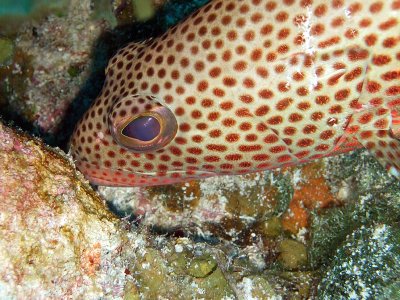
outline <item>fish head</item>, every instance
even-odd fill
[[[196,156],[204,151],[199,147],[187,147],[189,140],[202,144],[205,135],[200,134],[196,135],[201,130],[193,128],[188,132],[193,120],[193,115],[179,113],[186,102],[182,99],[175,101],[174,105],[170,105],[169,96],[153,94],[146,89],[142,81],[132,78],[134,73],[123,72],[132,68],[133,56],[126,53],[136,53],[135,59],[140,62],[140,51],[135,51],[146,47],[134,43],[118,52],[111,60],[106,70],[106,80],[101,93],[77,125],[72,136],[70,146],[72,155],[78,168],[91,183],[112,186],[146,186],[168,184],[212,176],[216,174],[210,160],[208,167]]]
[[[152,95],[129,94],[119,99],[106,108],[97,108],[93,118],[87,116],[91,114],[93,110],[89,111],[76,128],[71,141],[72,154],[79,169],[91,183],[112,186],[134,186],[168,184],[215,175],[211,172],[206,170],[201,171],[198,167],[185,164],[188,160],[183,153],[185,149],[181,146],[185,141],[179,134],[179,124],[187,124],[186,120],[175,116],[169,108]]]
[[[372,151],[370,145],[379,138],[382,145],[392,142],[386,134],[392,124],[400,124],[400,118],[391,115],[389,102],[398,99],[398,63],[399,59],[398,26],[398,1],[366,1],[353,6],[352,1],[334,1],[329,5],[324,1],[213,0],[158,38],[140,44],[132,43],[123,48],[111,59],[106,71],[106,79],[102,92],[77,126],[71,139],[71,150],[78,167],[90,181],[96,184],[124,186],[161,185],[217,175],[240,174],[291,165],[347,151],[363,146]],[[376,153],[391,163],[396,155],[385,151]],[[366,122],[373,124],[387,124],[387,127],[367,128]],[[386,15],[391,15],[389,20],[384,20]],[[383,96],[379,99],[378,89]]]

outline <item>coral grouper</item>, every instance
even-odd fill
[[[106,70],[107,77],[102,92],[77,126],[71,141],[72,153],[79,168],[92,183],[120,186],[159,185],[215,175],[240,174],[296,164],[318,158],[348,151],[363,146],[370,150],[392,174],[398,175],[400,168],[400,79],[400,0],[241,0],[216,0],[209,3],[160,37],[141,43],[133,43],[120,50],[111,60]]]

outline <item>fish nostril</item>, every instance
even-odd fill
[[[122,131],[122,134],[128,137],[147,142],[152,140],[160,134],[161,128],[159,121],[155,117],[149,116],[143,116],[137,118],[129,123]]]

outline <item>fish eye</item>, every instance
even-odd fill
[[[178,128],[176,119],[174,115],[168,107],[164,106],[152,96],[130,95],[119,100],[114,104],[109,115],[109,123],[110,131],[115,141],[121,146],[135,153],[145,153],[158,150],[166,146],[175,136]],[[126,112],[135,112],[130,114]]]
[[[161,128],[160,123],[157,118],[150,115],[146,116],[147,115],[142,115],[137,117],[128,123],[125,128],[122,129],[122,134],[129,138],[135,139],[139,141],[147,142],[152,140],[158,136]]]

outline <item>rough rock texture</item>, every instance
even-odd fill
[[[76,172],[71,162],[61,153],[48,148],[38,140],[12,130],[0,123],[0,299],[53,299],[68,298],[91,299],[174,299],[250,299],[254,297],[261,299],[280,299],[284,296],[297,295],[308,297],[313,289],[314,275],[300,272],[296,275],[284,276],[279,272],[265,273],[264,244],[241,247],[228,243],[212,245],[188,239],[153,235],[147,231],[147,226],[135,227],[114,217],[107,209],[104,203]],[[297,260],[291,256],[291,261]]]
[[[283,231],[295,235],[304,236],[311,224],[312,212],[326,210],[343,204],[339,199],[339,189],[330,184],[327,165],[328,161],[322,159],[308,164],[283,170],[268,171],[238,176],[222,176],[172,185],[146,188],[121,188],[99,187],[100,194],[118,211],[123,215],[131,214],[140,219],[142,224],[159,227],[168,230],[179,228],[183,228],[194,231],[207,236],[215,235],[236,241],[242,240],[254,232],[270,237],[277,237]]]
[[[123,216],[132,216],[133,224],[118,220],[109,211],[101,200],[75,171],[71,163],[56,151],[46,148],[39,142],[0,125],[0,298],[23,299],[63,298],[102,299],[253,299],[316,299],[318,281],[323,277],[319,290],[320,298],[360,298],[378,294],[383,299],[400,299],[400,285],[398,279],[398,225],[400,221],[400,185],[365,151],[325,159],[291,169],[242,176],[213,178],[178,185],[143,189],[123,189],[99,188],[110,206]],[[82,84],[95,66],[98,74],[103,74],[107,55],[103,54],[103,66],[90,55],[92,43],[108,25],[99,19],[106,19],[110,25],[127,24],[139,18],[147,19],[149,14],[139,15],[137,9],[144,0],[65,0],[66,9],[54,15],[19,24],[19,28],[0,32],[0,111],[5,102],[44,132],[56,132],[68,105],[82,90]],[[125,38],[146,39],[152,33],[168,27],[208,0],[169,0],[163,8],[164,14],[157,21],[144,26],[133,24],[133,33]],[[101,88],[100,76],[86,84],[90,89],[84,96],[75,98],[73,111],[88,104]],[[154,0],[154,8],[164,1]],[[98,51],[108,52],[104,45]],[[106,41],[114,46],[112,38]]]
[[[125,285],[125,266],[128,260],[125,243],[126,234],[121,234],[120,223],[106,208],[102,200],[76,174],[72,164],[59,154],[46,148],[37,140],[29,139],[25,136],[14,132],[0,123],[0,283],[0,299],[22,299],[28,296],[32,299],[74,297],[90,299],[105,296],[121,296]]]
[[[318,299],[394,299],[390,295],[394,296],[393,285],[397,284],[397,294],[398,290],[400,271],[400,231],[398,227],[386,226],[388,225],[380,224],[369,228],[363,227],[355,231],[347,238],[346,243],[339,248],[336,253],[331,265],[327,271],[323,276],[319,289]]]
[[[57,131],[69,105],[77,94],[83,82],[88,75],[91,49],[95,40],[105,27],[104,22],[91,19],[91,1],[83,1],[71,0],[66,6],[65,17],[52,15],[33,24],[28,22],[22,27],[15,42],[16,51],[13,63],[0,74],[3,81],[3,91],[6,95],[10,106],[29,122],[35,122],[40,129],[46,132],[53,132]]]
[[[119,188],[99,187],[99,191],[106,200],[112,203],[119,211],[130,212],[140,218],[142,223],[149,226],[156,226],[168,230],[176,228],[196,229],[207,235],[212,234],[220,224],[221,233],[233,239],[237,238],[238,234],[260,221],[270,218],[275,214],[282,213],[287,207],[290,196],[290,186],[286,190],[279,188],[290,178],[271,173],[259,173],[240,176],[233,176],[217,177],[173,185],[148,188]],[[278,179],[280,184],[275,184]]]
[[[256,282],[266,278],[267,282],[273,285],[275,292],[284,297],[293,294],[302,295],[306,298],[314,299],[318,293],[315,288],[318,283],[318,273],[308,272],[312,270],[325,270],[328,264],[335,268],[340,268],[340,261],[335,258],[335,251],[347,239],[348,243],[356,243],[361,249],[368,249],[368,240],[357,240],[357,235],[351,235],[363,226],[374,226],[381,223],[396,227],[400,219],[400,192],[399,183],[393,178],[365,151],[358,151],[351,154],[328,158],[279,172],[268,172],[243,176],[213,178],[176,185],[162,187],[117,189],[104,187],[99,188],[100,192],[115,210],[124,216],[133,215],[133,219],[146,226],[188,234],[195,237],[201,236],[209,240],[216,237],[220,241],[224,239],[235,254],[231,258],[234,262],[234,268],[252,270],[247,274],[242,272],[240,276],[251,276],[257,273],[263,276],[257,276]],[[376,267],[361,275],[366,289],[374,290],[374,283],[366,277],[377,278],[382,274],[389,277],[397,272],[387,268],[387,264],[379,264],[377,258]],[[382,296],[397,295],[400,291],[398,282],[392,282],[381,288]],[[355,266],[365,267],[362,256],[354,247],[350,247],[347,256],[354,250],[353,258]],[[349,278],[336,276],[325,280],[343,286],[350,284]],[[320,286],[319,293],[328,300],[331,294],[326,282]],[[382,237],[382,247],[389,247],[385,255],[395,256],[394,248]],[[365,256],[373,256],[373,251],[363,251]],[[295,291],[290,288],[291,284],[296,284]],[[247,277],[238,277],[245,282]]]

